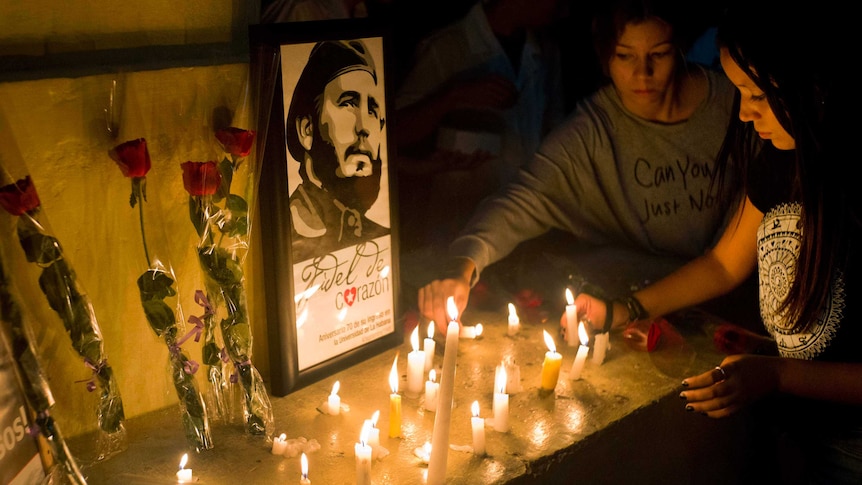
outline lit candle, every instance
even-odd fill
[[[373,413],[373,414],[370,420],[367,420],[369,425],[369,431],[368,442],[372,449],[374,454],[376,454],[376,448],[380,446],[379,433],[380,429],[376,426],[379,418],[380,411],[378,410]]]
[[[595,333],[593,349],[592,362],[597,365],[600,365],[604,362],[607,350],[609,347],[609,332]]]
[[[365,423],[362,428],[360,436],[360,442],[355,444],[356,470],[356,485],[371,485],[371,479],[370,475],[371,469],[372,449],[368,444],[369,425]]]
[[[435,323],[433,320],[428,324],[427,336],[424,340],[423,349],[425,353],[425,359],[424,372],[428,372],[433,366],[433,359],[436,349],[436,343],[434,340]]]
[[[578,327],[576,306],[574,303],[574,297],[570,289],[566,287],[565,294],[567,302],[566,311],[567,326],[566,329],[566,338],[568,346],[573,347],[578,344],[577,338],[578,336],[577,327]]]
[[[507,356],[503,359],[502,364],[506,370],[507,377],[506,382],[506,393],[510,395],[514,394],[522,390],[520,375],[520,370],[519,366],[515,364],[513,359],[511,356]]]
[[[512,303],[508,303],[508,335],[513,336],[519,332],[520,326],[520,321],[516,311],[515,307]]]
[[[557,352],[553,339],[547,331],[543,330],[544,338],[546,344],[549,350],[546,352],[542,367],[541,378],[541,391],[550,392],[554,391],[558,380],[562,358],[561,354]]]
[[[338,393],[340,386],[340,381],[336,381],[333,386],[332,390],[328,398],[328,410],[330,415],[339,415],[340,413],[341,401]]]
[[[193,480],[192,468],[184,468],[188,461],[188,455],[187,453],[182,456],[179,466],[179,471],[176,473],[177,479],[179,483],[189,483]]]
[[[419,396],[422,391],[423,387],[424,366],[426,361],[425,352],[419,349],[419,345],[418,326],[414,328],[411,337],[411,345],[413,350],[408,353],[407,389],[405,393],[408,397],[415,398]]]
[[[414,448],[414,455],[418,457],[423,463],[428,464],[430,459],[431,449],[431,443],[427,442],[421,447]]]
[[[473,417],[471,419],[473,443],[473,450],[474,454],[481,456],[485,454],[485,432],[484,428],[485,424],[485,420],[479,417],[479,405],[478,401],[474,401],[471,408]]]
[[[282,455],[287,447],[286,436],[283,432],[280,436],[274,438],[272,448],[270,453],[277,455]]]
[[[439,383],[435,382],[436,373],[434,369],[429,370],[429,380],[425,382],[425,397],[424,408],[429,411],[436,411],[439,388]]]
[[[509,429],[508,417],[509,411],[509,397],[506,392],[507,380],[507,374],[505,366],[501,366],[495,378],[495,384],[493,398],[493,409],[494,421],[493,426],[496,431],[501,432],[507,432]]]
[[[483,331],[483,327],[481,323],[479,323],[474,326],[462,326],[460,330],[459,337],[467,339],[475,339],[480,337]]]
[[[389,431],[389,437],[393,438],[401,436],[401,397],[398,393],[397,354],[396,356],[390,374],[389,381],[392,392],[390,395],[390,408]]]
[[[450,422],[453,397],[459,334],[459,325],[457,319],[457,308],[454,302],[454,298],[450,296],[447,301],[447,308],[450,319],[447,329],[441,380],[432,438],[431,454],[429,463],[427,485],[442,485],[445,481],[446,465],[448,457]]]
[[[578,328],[578,333],[580,340],[580,345],[577,354],[570,370],[569,377],[572,380],[577,380],[581,378],[581,374],[590,348],[587,346],[589,338],[583,322],[580,322]]]
[[[306,454],[302,452],[301,457],[301,476],[300,483],[303,485],[309,485],[312,483],[308,477],[308,460]]]

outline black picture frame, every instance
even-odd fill
[[[370,19],[336,20],[250,26],[250,68],[257,101],[259,133],[263,133],[259,194],[261,245],[263,260],[271,391],[276,397],[285,395],[403,343],[403,329],[398,320],[399,282],[396,183],[389,162],[395,155],[389,142],[389,124],[386,120],[386,102],[389,93],[391,37],[386,27]],[[295,91],[305,92],[297,81],[304,70],[326,72],[325,66],[359,53],[363,60],[347,71],[359,71],[361,82],[368,84],[366,73],[373,72],[375,83],[365,98],[374,109],[359,108],[360,113],[373,113],[380,121],[379,144],[379,158],[366,157],[368,164],[357,164],[359,174],[371,166],[371,176],[352,178],[348,192],[363,203],[359,213],[342,210],[337,223],[308,213],[325,214],[329,193],[342,190],[344,178],[332,183],[333,191],[316,189],[315,180],[299,176],[300,160],[305,131],[290,141],[288,134],[297,128],[296,117],[286,121],[285,111],[291,116]],[[379,162],[379,191],[375,199],[365,196],[373,185],[377,168]],[[322,89],[321,83],[331,87],[332,75],[323,74],[310,83]],[[337,126],[335,116],[317,125]],[[321,46],[312,63],[310,53],[319,42]],[[340,103],[332,103],[314,111],[318,117],[322,111]],[[352,217],[364,221],[353,227],[349,223]],[[346,234],[353,238],[338,239],[334,234]],[[368,132],[377,128],[377,121],[369,124]],[[321,146],[322,134],[311,146]],[[329,48],[335,53],[322,54]],[[336,75],[342,80],[343,69]]]

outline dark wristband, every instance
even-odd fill
[[[626,308],[628,312],[628,321],[630,322],[649,318],[649,314],[637,298],[633,295],[630,295],[620,301]]]
[[[606,333],[610,331],[613,324],[614,304],[614,300],[604,300],[606,307],[606,316],[603,328],[601,333]]]

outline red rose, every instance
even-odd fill
[[[244,157],[248,155],[251,149],[255,135],[254,131],[232,127],[218,130],[215,134],[216,137],[221,144],[225,152],[238,157]]]
[[[34,210],[40,206],[40,201],[34,185],[32,183],[29,175],[23,179],[19,180],[15,183],[0,187],[0,204],[6,211],[15,216],[19,216],[27,212]]]
[[[125,177],[138,178],[145,177],[151,167],[151,162],[145,139],[140,137],[139,139],[128,141],[118,145],[109,151],[109,155],[119,166]]]
[[[184,187],[190,195],[195,196],[212,195],[217,191],[221,184],[221,175],[218,170],[216,162],[212,161],[202,162],[196,162],[188,161],[181,164],[183,172],[183,179]]]

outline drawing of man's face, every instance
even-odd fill
[[[336,177],[365,177],[373,174],[372,161],[379,159],[383,124],[383,108],[381,104],[383,97],[381,90],[370,73],[364,70],[354,70],[337,77],[328,83],[324,90],[320,107],[319,128],[322,139],[333,147],[337,163],[335,170]]]

